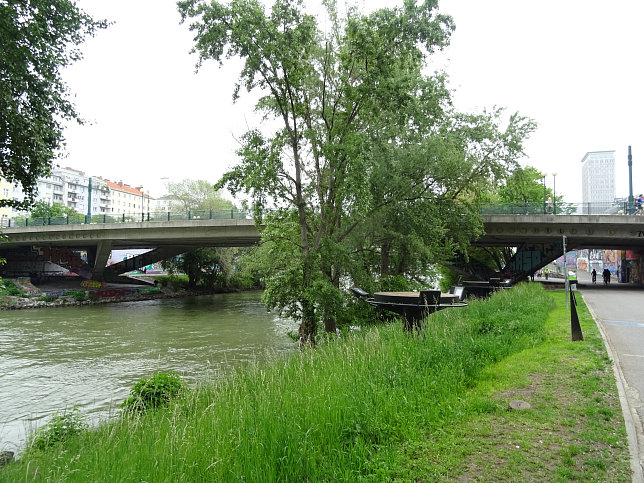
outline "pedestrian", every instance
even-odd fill
[[[592,283],[594,284],[596,283],[597,273],[595,268],[594,267],[591,273]]]
[[[545,279],[546,280],[548,280],[548,277],[550,272],[548,268],[545,268],[543,271]]]
[[[608,268],[604,268],[603,272],[602,272],[604,284],[607,285],[610,283],[611,274]]]
[[[547,212],[548,214],[552,214],[554,210],[554,206],[553,201],[550,194],[547,194],[546,197],[546,205]]]
[[[640,194],[637,198],[635,202],[635,209],[634,214],[642,214],[643,212],[644,195]]]

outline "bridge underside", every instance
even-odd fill
[[[60,274],[70,271],[88,279],[100,281],[122,281],[120,275],[175,256],[195,248],[204,247],[242,247],[255,245],[261,239],[253,220],[245,219],[212,220],[135,223],[128,223],[109,225],[96,225],[42,226],[4,230],[7,241],[0,246],[0,257],[7,259],[7,264],[0,269],[0,273],[25,275],[53,273]],[[113,249],[149,249],[148,252],[106,267]]]
[[[517,215],[488,215],[484,217],[486,233],[473,244],[481,246],[514,247],[516,251],[512,259],[508,261],[501,275],[519,282],[564,254],[564,238],[567,251],[587,248],[631,250],[644,253],[644,220],[639,217],[630,216],[573,215],[563,216],[547,215],[543,216]]]

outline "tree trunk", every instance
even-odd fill
[[[389,275],[389,262],[391,246],[389,242],[385,242],[381,247],[380,266],[380,276]]]
[[[302,300],[301,302],[303,309],[301,322],[298,330],[300,349],[303,349],[307,347],[315,346],[316,324],[313,304],[307,300]]]

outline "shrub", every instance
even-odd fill
[[[46,295],[44,296],[40,296],[38,300],[45,302],[52,302],[56,300],[59,297]]]
[[[156,408],[167,405],[170,401],[178,396],[184,384],[179,376],[174,372],[167,373],[161,372],[149,378],[142,378],[138,381],[130,392],[130,397],[123,402],[121,406],[126,410],[138,412]]]
[[[88,425],[76,407],[70,411],[66,411],[61,415],[54,414],[50,422],[35,432],[31,438],[28,447],[35,449],[42,450],[49,448],[70,438],[88,429]]]
[[[73,290],[75,291],[70,291],[66,294],[71,297],[75,300],[79,302],[80,302],[84,301],[88,299],[88,292],[83,290]]]
[[[3,289],[4,295],[15,296],[23,297],[25,294],[24,290],[14,284],[12,281],[4,280],[4,287]]]

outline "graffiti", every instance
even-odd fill
[[[577,268],[578,270],[589,271],[588,266],[588,260],[585,258],[578,258],[577,261]]]
[[[588,258],[593,261],[598,260],[596,261],[603,260],[603,250],[599,249],[590,249]]]
[[[133,296],[138,294],[138,290],[136,289],[120,288],[122,289],[110,289],[102,288],[100,289],[95,289],[89,290],[89,296],[95,296],[101,298],[125,297],[129,296]]]
[[[102,288],[106,286],[107,285],[103,282],[91,280],[85,280],[81,282],[81,287],[88,288]]]
[[[65,267],[71,270],[80,268],[84,265],[82,259],[74,252],[70,249],[51,247],[44,247],[39,250],[44,260],[52,262]]]

